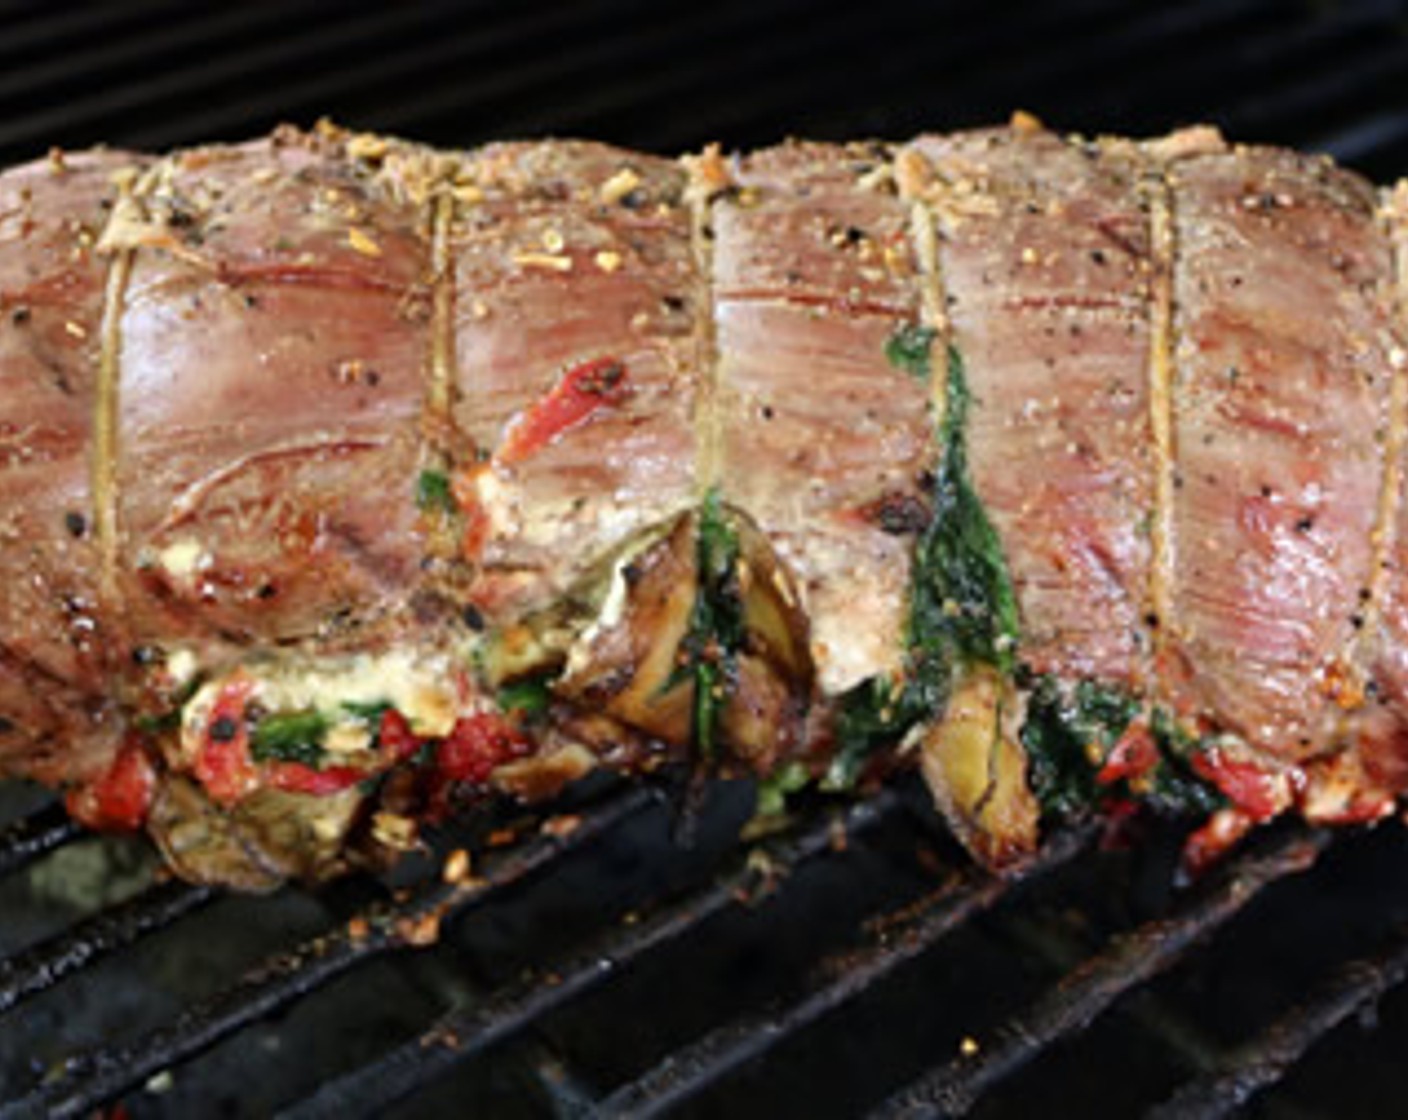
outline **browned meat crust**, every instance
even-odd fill
[[[183,873],[254,887],[340,868],[351,846],[404,847],[413,816],[445,811],[457,789],[542,794],[596,765],[640,769],[670,760],[843,786],[916,750],[944,811],[973,850],[998,865],[1031,849],[1038,812],[1132,796],[1214,810],[1219,838],[1294,806],[1316,821],[1378,820],[1408,787],[1408,526],[1404,522],[1406,203],[1317,157],[1232,145],[1200,128],[1151,142],[1061,137],[1020,116],[1012,126],[882,145],[788,144],[758,153],[669,160],[582,142],[507,143],[458,154],[325,127],[156,159],[113,152],[60,156],[0,176],[0,772],[65,786],[75,811],[98,826],[149,824]]]

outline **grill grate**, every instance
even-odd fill
[[[964,1114],[1019,1117],[1056,1098],[1068,1114],[1206,1117],[1247,1109],[1268,1116],[1383,1114],[1398,1097],[1396,1062],[1407,1034],[1408,900],[1394,894],[1408,850],[1401,827],[1333,838],[1290,829],[1268,835],[1195,890],[1169,888],[1172,836],[1155,836],[1136,853],[1096,853],[1088,832],[1058,835],[1020,883],[988,880],[967,869],[912,785],[905,783],[864,804],[807,806],[792,830],[748,847],[735,840],[749,791],[715,790],[693,848],[664,844],[670,813],[654,790],[587,789],[546,817],[511,820],[526,840],[486,854],[475,878],[447,884],[428,855],[383,880],[361,877],[320,893],[241,902],[165,879],[120,844],[84,837],[58,807],[0,786],[0,963],[0,1118],[78,1116],[123,1099],[136,1118],[225,1111],[295,1117],[462,1114],[471,1105],[501,1115]],[[877,0],[861,15],[840,0],[755,0],[677,11],[635,0],[505,6],[428,2],[210,6],[149,0],[120,5],[15,6],[0,47],[0,162],[97,142],[150,147],[240,136],[319,115],[454,146],[510,135],[577,133],[665,152],[718,139],[744,147],[793,133],[835,138],[987,123],[1022,105],[1073,129],[1146,132],[1208,118],[1238,137],[1325,149],[1381,180],[1408,172],[1408,49],[1398,3],[1220,0],[1154,8],[1118,0],[913,5]],[[482,850],[499,817],[463,825],[440,843]],[[73,880],[120,878],[124,889],[77,899]],[[1371,1035],[1346,1029],[1382,1004],[1382,1025]],[[247,942],[218,952],[204,942],[216,928]]]

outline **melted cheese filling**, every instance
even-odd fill
[[[314,661],[293,659],[248,665],[204,683],[186,704],[181,719],[182,752],[193,759],[201,748],[211,714],[220,695],[237,675],[252,682],[249,699],[271,713],[317,711],[329,719],[330,727],[323,744],[329,752],[344,755],[360,752],[370,744],[370,734],[363,720],[345,706],[388,704],[405,716],[415,736],[426,738],[448,737],[458,719],[467,711],[474,698],[464,655],[459,653],[398,650],[375,654],[357,654]]]

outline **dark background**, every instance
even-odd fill
[[[34,157],[53,145],[112,144],[151,148],[252,135],[285,120],[308,124],[325,114],[356,128],[387,130],[446,146],[468,146],[496,137],[576,134],[667,153],[717,139],[729,147],[760,145],[792,134],[819,138],[902,137],[918,131],[997,122],[1021,106],[1065,130],[1150,132],[1193,121],[1213,120],[1237,138],[1327,150],[1381,179],[1408,170],[1408,50],[1404,5],[1393,0],[1229,1],[1154,4],[1093,0],[904,3],[899,0],[707,0],[693,5],[622,0],[514,4],[318,2],[204,4],[150,0],[128,3],[9,4],[0,33],[0,163]]]

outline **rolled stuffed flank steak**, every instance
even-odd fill
[[[71,813],[95,828],[147,829],[182,876],[255,890],[324,876],[414,845],[417,824],[491,792],[540,799],[596,768],[643,773],[667,764],[759,778],[764,812],[804,785],[848,791],[917,764],[958,839],[999,870],[1035,851],[1045,819],[1141,806],[1200,818],[1188,855],[1195,865],[1287,810],[1322,823],[1389,817],[1408,784],[1408,576],[1403,496],[1408,192],[1377,189],[1324,158],[1230,143],[1203,127],[1144,142],[1059,136],[1020,113],[1009,126],[887,144],[788,143],[752,154],[662,158],[581,141],[506,142],[458,154],[327,126],[155,158],[108,150],[63,154],[0,174],[0,772],[65,789]]]

